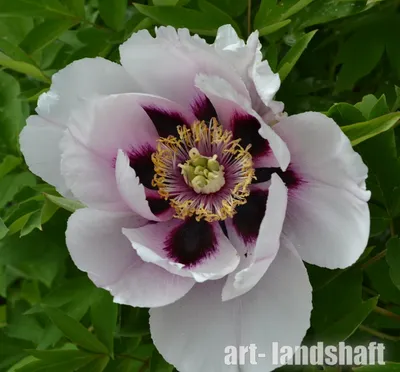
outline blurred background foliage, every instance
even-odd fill
[[[311,344],[320,341],[335,343],[346,340],[349,344],[363,344],[372,341],[384,342],[387,348],[386,359],[391,362],[385,366],[363,367],[359,371],[400,371],[400,311],[400,193],[399,132],[396,126],[400,118],[400,0],[139,0],[132,4],[126,0],[0,0],[0,371],[17,372],[102,372],[170,372],[175,370],[163,360],[152,344],[149,331],[147,310],[115,305],[108,293],[95,287],[72,263],[65,246],[64,235],[67,217],[81,205],[62,198],[49,186],[28,171],[18,147],[18,136],[27,116],[34,111],[38,96],[49,88],[52,75],[76,59],[100,56],[119,62],[118,46],[138,30],[164,25],[187,28],[212,42],[219,26],[230,22],[244,39],[255,29],[259,30],[264,55],[283,80],[277,99],[284,101],[289,114],[311,110],[324,112],[338,122],[371,170],[367,185],[371,191],[371,238],[365,253],[354,266],[345,270],[328,270],[309,265],[308,269],[314,290],[312,324],[304,342]],[[303,368],[283,367],[283,371],[352,371],[351,367],[308,367]]]

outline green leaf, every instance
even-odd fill
[[[12,76],[0,70],[0,146],[1,142],[11,149],[15,149],[17,146],[17,141],[18,135],[25,122],[25,109],[28,107],[20,100],[20,87],[18,81]],[[2,172],[2,176],[11,171],[15,160],[4,158],[4,169],[3,166],[3,162],[0,166],[0,172]]]
[[[120,330],[119,335],[123,337],[134,337],[147,335],[150,333],[149,326],[149,313],[147,309],[141,308],[135,308],[123,306],[121,309],[122,316],[121,317],[122,321]]]
[[[262,0],[260,7],[255,17],[254,23],[256,28],[260,30],[260,31],[265,28],[272,24],[279,23],[286,20],[290,17],[297,13],[315,0],[288,0],[284,2],[278,2],[275,0]]]
[[[279,30],[287,25],[292,21],[288,19],[289,20],[286,20],[269,25],[264,27],[259,30],[259,36],[265,36],[273,33]]]
[[[36,178],[32,173],[28,172],[25,172],[17,174],[11,174],[6,176],[0,180],[0,208],[4,207],[8,202],[12,201],[15,195],[24,187],[30,186],[31,187],[36,184]]]
[[[114,303],[111,295],[107,291],[102,291],[101,295],[97,301],[92,304],[91,309],[91,317],[93,326],[96,334],[98,338],[108,349],[110,354],[113,355],[114,343],[114,334],[116,327],[118,312],[118,305]]]
[[[64,334],[68,338],[73,342],[79,345],[83,348],[90,351],[97,353],[104,354],[108,354],[107,347],[102,343],[84,327],[84,326],[74,319],[57,309],[49,307],[45,307],[45,311],[52,321]]]
[[[21,229],[20,237],[26,236],[27,235],[31,233],[34,229],[42,230],[42,214],[41,210],[38,210],[30,214],[27,220]]]
[[[389,36],[391,36],[392,37],[386,39],[386,49],[389,60],[392,68],[396,73],[398,78],[400,78],[400,46],[398,42],[398,40],[396,36],[396,32]]]
[[[68,8],[64,7],[58,0],[15,0],[11,1],[7,0],[0,0],[0,16],[27,16],[31,17],[36,16],[49,18],[54,17],[59,18],[70,17],[74,17],[74,14],[71,13]]]
[[[79,17],[83,19],[85,18],[85,0],[64,0],[64,2],[71,11],[72,12]]]
[[[233,19],[226,13],[211,3],[205,0],[198,0],[199,7],[202,12],[207,15],[214,20],[219,22],[221,25],[228,24],[232,25],[232,26],[236,31],[239,37],[242,37],[240,28],[239,27]]]
[[[87,365],[84,366],[77,370],[77,372],[102,372],[107,366],[110,360],[111,359],[107,356],[102,356],[98,357]]]
[[[83,204],[78,201],[74,200],[72,200],[62,197],[60,197],[44,193],[45,197],[50,201],[56,205],[66,210],[71,212],[75,212],[77,210],[85,207]]]
[[[15,60],[4,54],[0,52],[0,65],[4,67],[26,75],[34,78],[41,81],[49,83],[50,79],[46,76],[44,74],[40,69],[32,64],[26,62]]]
[[[373,119],[390,113],[389,107],[388,107],[385,95],[382,95],[378,100],[376,103],[372,108],[369,114],[368,120],[369,119]]]
[[[365,119],[369,119],[372,108],[377,104],[378,100],[373,94],[368,94],[362,98],[362,101],[355,104],[355,107],[359,110],[360,110],[363,115]]]
[[[177,4],[179,0],[153,0],[153,4],[156,6],[173,6],[177,5]]]
[[[397,123],[400,119],[400,113],[392,113],[367,121],[361,123],[357,123],[350,125],[342,126],[341,128],[351,141],[353,146],[354,146],[373,137],[377,136],[377,135],[393,128]]]
[[[139,12],[161,24],[166,25],[170,25],[176,28],[180,28],[185,27],[189,29],[193,32],[205,35],[215,36],[218,28],[224,24],[225,20],[215,16],[191,9],[189,9],[178,7],[165,7],[149,6],[137,4],[133,4]]]
[[[353,371],[356,372],[400,372],[400,363],[389,362],[385,362],[384,366],[379,364],[357,367],[353,367]]]
[[[99,10],[101,18],[102,18],[107,26],[115,30],[115,31],[119,31],[123,29],[125,24],[125,17],[127,9],[127,5],[128,1],[126,0],[99,0]]]
[[[358,305],[354,308],[349,309],[348,313],[344,317],[337,321],[333,323],[321,333],[318,335],[318,339],[322,339],[328,342],[332,345],[345,340],[351,336],[355,332],[359,326],[367,317],[372,311],[376,307],[379,297],[375,297],[368,300]]]
[[[78,359],[85,358],[91,354],[84,352],[80,350],[28,350],[29,354],[40,360],[51,362],[57,362],[64,361],[68,359]]]
[[[33,362],[23,367],[16,370],[16,372],[56,372],[54,371],[61,372],[71,372],[86,365],[92,361],[96,356],[88,354],[84,357],[71,359],[66,360],[64,359],[58,361],[50,362],[41,360]]]
[[[336,103],[331,107],[327,113],[327,116],[331,117],[337,124],[342,125],[346,125],[365,121],[365,119],[360,111],[354,106],[347,103]]]
[[[349,0],[345,1],[329,0],[316,0],[306,8],[299,12],[296,20],[297,28],[302,29],[318,24],[322,24],[358,13],[365,9],[365,2],[356,0],[353,1]]]
[[[14,235],[3,238],[0,242],[0,265],[5,265],[18,272],[19,276],[40,281],[48,287],[50,287],[54,279],[61,268],[67,253],[63,247],[54,242],[53,237],[49,237],[49,233],[43,232],[35,231],[27,236],[20,238]],[[60,235],[61,231],[57,230]]]
[[[367,75],[376,67],[384,52],[385,46],[379,34],[373,29],[358,31],[347,41],[344,44],[340,50],[338,56],[338,63],[344,63],[338,75],[336,87],[336,92],[340,92],[346,90],[351,90],[356,82],[361,78]],[[368,43],[364,42],[368,39]]]
[[[47,20],[35,27],[25,38],[21,43],[20,46],[29,56],[36,52],[44,48],[55,40],[64,32],[75,25],[77,21],[69,19],[64,20]]]
[[[150,360],[150,371],[148,372],[171,372],[174,370],[174,366],[173,366],[166,362],[159,352],[156,350],[154,350],[153,354]]]
[[[278,72],[282,82],[286,78],[295,65],[302,54],[317,31],[317,30],[310,32],[306,34],[297,41],[280,62],[278,66]]]
[[[9,230],[5,224],[4,223],[2,219],[0,217],[0,239],[3,239],[7,234]]]
[[[391,279],[389,272],[390,270],[387,263],[385,259],[382,259],[368,266],[365,270],[367,274],[371,287],[374,291],[378,292],[380,296],[380,300],[393,303],[400,305],[400,292],[398,288],[394,285]]]
[[[386,247],[387,250],[386,259],[390,269],[390,276],[394,285],[400,289],[400,238],[394,237],[387,242]]]
[[[7,155],[0,164],[0,178],[2,178],[17,167],[22,163],[22,158],[11,155]]]

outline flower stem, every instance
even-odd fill
[[[400,315],[392,312],[383,308],[376,306],[373,311],[381,315],[388,317],[393,318],[399,321],[400,321]]]
[[[387,250],[388,249],[385,249],[378,254],[370,259],[361,266],[362,269],[364,269],[371,265],[372,264],[378,261],[384,257],[386,256]]]
[[[382,339],[384,339],[396,342],[396,341],[400,341],[400,337],[394,336],[392,336],[374,329],[363,325],[360,325],[359,328],[360,330],[371,334]]]
[[[252,30],[251,20],[252,4],[252,0],[248,0],[248,4],[247,21],[247,29],[248,35],[250,35]]]

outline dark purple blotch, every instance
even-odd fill
[[[194,102],[192,103],[191,107],[194,114],[199,121],[203,121],[208,122],[213,118],[216,118],[218,121],[217,113],[214,106],[213,105],[207,96],[203,95],[205,96],[200,96],[196,98]]]
[[[155,126],[159,136],[165,138],[171,135],[174,136],[178,136],[177,126],[189,125],[184,118],[181,113],[173,111],[169,111],[153,106],[142,107],[152,121]]]
[[[189,266],[194,266],[200,263],[205,259],[214,254],[217,248],[217,241],[214,230],[212,225],[204,220],[196,221],[195,217],[187,218],[187,219],[172,231],[165,241],[165,250],[167,253],[169,258],[176,262]]]
[[[269,144],[267,140],[260,136],[259,132],[258,132],[261,126],[258,120],[253,116],[247,113],[243,113],[235,112],[231,119],[231,126],[234,139],[241,139],[240,145],[245,148],[249,145],[252,145],[249,151],[253,157],[255,157],[267,154],[270,150]]]

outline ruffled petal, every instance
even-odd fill
[[[219,27],[214,45],[217,51],[225,60],[225,62],[230,63],[240,75],[251,95],[253,108],[262,116],[267,112],[272,100],[280,86],[280,81],[279,74],[273,72],[270,67],[268,61],[262,61],[261,44],[258,38],[258,31],[253,32],[249,37],[246,43],[238,37],[236,32],[230,24]]]
[[[176,219],[166,222],[151,224],[135,229],[123,229],[124,234],[128,237],[137,253],[144,261],[153,263],[164,268],[172,273],[186,277],[193,277],[197,282],[219,279],[236,269],[239,262],[239,256],[217,223],[212,224],[204,221],[197,222],[193,217],[184,221]]]
[[[217,75],[227,80],[240,93],[248,96],[247,90],[240,77],[235,70],[225,63],[224,59],[216,52],[214,48],[196,35],[192,37],[187,29],[176,30],[170,26],[157,28],[155,39],[151,36],[147,30],[143,30],[136,33],[120,47],[121,62],[124,67],[139,84],[145,92],[167,98],[179,103],[187,108],[191,107],[199,93],[194,84],[196,74],[203,73]]]
[[[271,180],[271,184],[267,192],[263,190],[253,190],[248,199],[248,203],[238,208],[237,213],[232,220],[226,222],[229,239],[241,255],[241,260],[239,265],[235,272],[230,274],[224,287],[222,293],[222,299],[226,301],[241,295],[252,289],[259,281],[265,273],[277,254],[279,247],[279,242],[285,217],[287,202],[287,188],[277,174],[273,174]]]
[[[226,302],[221,301],[221,291],[225,281],[212,281],[196,285],[189,294],[174,304],[162,308],[150,310],[150,327],[154,344],[166,360],[182,372],[269,372],[280,366],[273,364],[271,353],[273,341],[282,345],[294,347],[300,345],[310,323],[310,314],[312,306],[311,289],[306,270],[300,258],[284,243],[267,272],[253,289],[240,297]],[[248,359],[245,365],[232,365],[226,364],[227,347],[249,346],[252,344],[256,345],[257,353],[266,353],[266,358],[256,358],[257,364],[253,366]]]
[[[131,228],[143,226],[147,221],[141,217],[123,213],[113,213],[89,209],[82,209],[75,212],[69,219],[66,235],[67,246],[73,260],[79,269],[88,273],[91,280],[99,287],[105,288],[113,294],[115,302],[135,306],[146,307],[161,306],[172,303],[187,293],[192,287],[195,282],[194,280],[173,275],[154,265],[143,262],[132,248],[130,242],[122,233],[122,228],[127,227]]]

